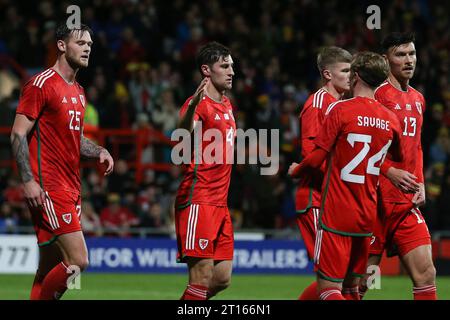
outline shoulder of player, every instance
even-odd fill
[[[78,90],[79,90],[84,92],[84,88],[81,84],[76,81],[74,83]]]
[[[182,106],[182,108],[188,105],[191,100],[192,100],[193,96],[189,96],[191,97],[188,97],[185,101]]]
[[[411,93],[412,94],[417,95],[420,99],[425,100],[423,94],[421,92],[409,85],[408,84],[408,89]]]
[[[303,104],[300,112],[300,116],[307,110],[312,107],[312,104],[315,92],[314,94],[311,94],[306,100]]]
[[[193,96],[191,96],[186,99],[186,100],[182,105],[179,110],[179,114],[181,115],[184,114],[185,110],[186,110],[188,105],[191,100],[192,100]]]
[[[309,97],[312,99],[311,104],[313,108],[322,109],[326,108],[328,105],[330,101],[330,96],[332,99],[332,96],[324,89],[322,88],[318,90],[313,94]]]
[[[26,85],[32,86],[36,87],[40,89],[43,89],[48,86],[48,84],[53,82],[56,78],[55,76],[56,72],[53,69],[49,68],[35,75],[28,81]]]
[[[327,97],[328,93],[328,92],[321,88],[309,96],[304,103],[300,113],[300,117],[307,111],[318,111],[323,109],[323,113],[324,112],[328,106],[330,102],[329,98]]]
[[[233,109],[233,106],[229,97],[225,95],[223,97],[223,103],[227,108],[232,109]]]
[[[184,114],[184,111],[185,113],[187,109],[189,104],[193,98],[193,94],[192,96],[188,97],[181,107],[179,112],[180,114]],[[196,113],[199,114],[202,110],[206,110],[209,108],[203,108],[201,107],[207,103],[207,99],[203,98],[198,104],[196,109]]]
[[[342,106],[353,103],[355,99],[355,97],[352,98],[341,100],[336,101],[330,104],[327,109],[325,115],[328,115],[334,110],[337,110],[342,108]],[[335,112],[337,111],[333,111]]]
[[[374,90],[374,96],[379,98],[380,96],[385,94],[386,91],[393,88],[389,81],[386,80]]]

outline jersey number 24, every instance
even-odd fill
[[[340,177],[344,181],[361,184],[365,184],[365,175],[360,175],[351,173],[367,156],[371,148],[370,144],[372,140],[372,135],[349,133],[347,138],[348,143],[354,148],[356,142],[364,143],[364,145],[360,152],[345,166],[342,168]],[[381,165],[385,158],[388,150],[391,144],[392,140],[389,140],[378,152],[368,159],[368,162],[366,170],[367,174],[370,174],[378,176],[380,172],[380,168],[374,165],[381,160],[380,165]]]

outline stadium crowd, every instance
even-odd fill
[[[321,86],[315,60],[320,46],[335,45],[348,49],[351,53],[366,50],[378,51],[380,39],[390,31],[415,31],[418,65],[411,84],[425,95],[428,110],[424,114],[423,142],[426,172],[427,203],[423,211],[431,230],[450,229],[450,133],[450,115],[449,58],[450,46],[449,3],[419,0],[403,1],[364,1],[354,3],[335,0],[323,2],[305,0],[291,1],[173,1],[98,0],[94,1],[75,1],[82,11],[82,21],[92,28],[94,43],[89,67],[78,74],[78,81],[85,89],[88,101],[85,124],[104,129],[153,127],[169,137],[177,123],[179,106],[194,92],[201,79],[194,62],[197,49],[207,41],[216,40],[230,47],[236,64],[233,90],[228,94],[233,104],[238,128],[280,129],[280,165],[278,175],[265,176],[259,175],[259,165],[235,165],[232,175],[229,197],[229,205],[235,228],[295,228],[294,184],[286,175],[289,163],[300,160],[298,114],[309,93]],[[107,178],[100,177],[95,169],[83,168],[83,228],[88,234],[130,236],[129,227],[173,229],[173,200],[181,175],[181,167],[174,166],[168,171],[147,170],[139,185],[127,163],[136,153],[131,147],[121,149],[112,175]],[[25,1],[0,0],[0,64],[0,80],[19,74],[4,57],[12,58],[30,76],[50,66],[56,56],[53,34],[56,26],[65,15],[68,2],[41,0],[36,11],[36,3]],[[17,232],[17,226],[31,226],[31,221],[20,191],[18,178],[11,168],[3,167],[0,171],[0,232]],[[20,83],[8,93],[0,93],[0,127],[11,127],[20,92]],[[142,161],[170,163],[170,147],[154,145],[146,148]],[[377,2],[381,8],[381,30],[369,30],[366,26],[366,7]],[[1,159],[11,158],[8,136],[1,137]]]

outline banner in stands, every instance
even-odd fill
[[[0,273],[35,273],[37,268],[38,260],[38,249],[35,235],[0,235]]]
[[[141,272],[167,273],[186,272],[186,264],[176,262],[177,250],[175,240],[167,239],[124,239],[102,238],[89,238],[87,242],[89,253],[90,265],[87,271],[94,272],[128,272],[132,273]],[[296,240],[264,240],[262,241],[235,241],[234,266],[233,273],[273,273],[308,274],[312,273],[313,267],[307,256],[303,242]]]
[[[176,263],[177,254],[176,241],[172,239],[140,239],[130,238],[126,239],[112,238],[86,238],[90,264],[86,272],[111,272],[146,273],[169,273],[186,272],[186,265],[182,263]],[[302,241],[292,240],[239,240],[235,242],[234,268],[233,273],[261,273],[308,274],[312,273],[312,263],[308,260],[306,250]],[[35,236],[21,235],[0,235],[0,273],[35,273],[38,262],[38,249]]]

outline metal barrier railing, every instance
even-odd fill
[[[106,146],[107,144],[111,146],[110,152],[114,159],[120,159],[119,146],[124,145],[133,146],[135,150],[133,159],[122,159],[127,161],[129,169],[135,171],[135,178],[137,183],[142,181],[145,170],[149,169],[159,171],[169,171],[172,165],[171,163],[142,163],[142,156],[144,151],[147,146],[157,144],[171,147],[176,143],[172,141],[161,132],[155,129],[150,128],[132,129],[109,129],[85,128],[84,134],[90,138],[96,141],[99,145]],[[94,161],[84,161],[82,158],[81,167],[97,168],[100,173],[102,168]],[[0,167],[8,167],[15,170],[15,161],[12,159],[0,160]],[[10,136],[11,127],[0,127],[0,135]]]

